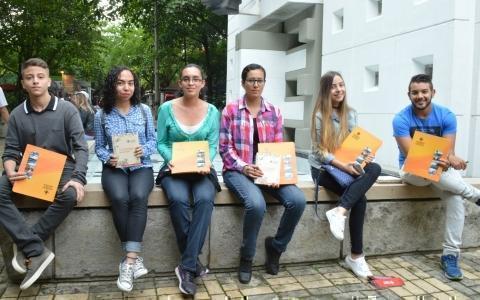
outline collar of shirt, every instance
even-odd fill
[[[265,102],[263,97],[261,97],[261,110],[259,110],[263,113],[266,111],[272,111],[273,108],[267,103]],[[247,108],[246,99],[246,95],[243,96],[243,97],[239,99],[238,104],[239,102],[239,106],[238,109],[241,110],[245,109]]]
[[[43,111],[39,112],[38,112],[34,110],[33,109],[30,102],[30,98],[25,101],[24,102],[24,110],[26,114],[32,113],[42,113],[47,110],[55,111],[57,107],[58,102],[58,98],[52,95],[51,94],[51,98],[47,106]]]

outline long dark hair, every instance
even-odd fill
[[[134,91],[132,97],[130,98],[130,102],[132,106],[137,105],[141,103],[140,98],[140,86],[138,78],[132,70],[127,67],[123,66],[116,66],[111,69],[106,77],[103,92],[103,109],[107,114],[111,112],[115,104],[116,98],[116,88],[118,77],[121,72],[125,70],[129,71],[133,75],[134,81]]]

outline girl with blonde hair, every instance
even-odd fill
[[[94,133],[94,117],[95,113],[88,100],[89,96],[87,92],[83,91],[75,93],[72,98],[72,103],[78,108],[79,112],[81,118],[85,133],[87,139],[93,139]]]
[[[337,194],[340,198],[338,206],[326,212],[332,234],[337,240],[343,240],[346,215],[350,210],[349,224],[351,244],[351,254],[345,258],[346,265],[359,277],[365,278],[373,275],[372,274],[363,254],[363,226],[367,201],[365,194],[374,183],[380,174],[382,168],[372,161],[374,157],[370,155],[365,159],[367,163],[364,169],[353,161],[346,163],[337,160],[333,154],[341,145],[343,141],[357,124],[357,112],[347,104],[345,83],[340,73],[333,71],[329,71],[320,78],[320,90],[312,116],[311,128],[312,144],[312,151],[309,157],[312,177],[315,183]],[[337,182],[333,176],[322,170],[325,165],[330,165],[356,178],[346,187]]]

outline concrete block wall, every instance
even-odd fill
[[[366,255],[379,255],[428,250],[440,250],[442,245],[444,220],[444,205],[430,188],[413,187],[399,183],[377,184],[367,194],[368,202],[364,232],[364,248]],[[113,223],[108,202],[100,186],[95,184],[87,186],[87,198],[73,211],[46,244],[56,255],[55,261],[44,274],[44,278],[64,279],[69,278],[85,278],[103,276],[115,276],[118,272],[118,264],[122,254],[119,241]],[[314,192],[313,183],[302,182],[298,185],[303,191],[308,202],[306,209],[286,252],[282,255],[281,264],[302,263],[342,258],[342,253],[349,253],[349,237],[347,228],[345,241],[341,243],[333,239],[324,213],[335,205],[337,197],[321,188],[319,193],[318,218],[315,213],[315,205],[312,201]],[[217,195],[208,235],[206,239],[201,260],[212,269],[236,268],[238,264],[243,222],[243,208],[225,188]],[[146,265],[152,273],[172,273],[179,260],[179,255],[171,222],[167,202],[161,189],[155,188],[150,196],[147,225],[144,237],[144,250],[143,255]],[[264,240],[266,236],[274,235],[284,208],[273,199],[267,197],[267,210],[257,243],[257,250],[254,265],[259,266],[264,264],[265,259]],[[475,204],[465,203],[467,212],[464,234],[464,247],[480,247],[478,228],[480,210]],[[33,223],[45,208],[45,203],[20,200],[15,203],[24,212],[28,222]],[[4,232],[0,230],[0,244],[9,276],[13,280],[21,279],[11,267],[11,240]],[[480,179],[470,179],[471,183],[480,186]]]

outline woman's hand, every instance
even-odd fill
[[[268,186],[271,188],[276,189],[280,187],[280,184],[275,184],[273,183]]]
[[[373,162],[375,158],[376,157],[372,154],[368,154],[370,155],[366,156],[364,161],[368,164],[369,163]]]
[[[111,153],[110,158],[107,162],[107,164],[113,167],[116,167],[118,162],[118,156],[117,156],[113,154],[112,155]]]
[[[359,176],[360,174],[355,168],[354,166],[355,162],[351,162],[349,163],[343,164],[341,169],[347,173],[354,176]]]
[[[207,162],[209,163],[206,163],[205,166],[209,169],[205,170],[201,170],[197,172],[203,175],[208,175],[210,173],[211,163]]]
[[[137,146],[134,151],[134,153],[135,157],[139,158],[143,156],[143,150],[142,146]]]
[[[246,165],[245,167],[244,165],[243,171],[242,169],[243,174],[254,179],[263,176],[263,173],[258,166],[254,165]]]
[[[171,171],[173,169],[175,165],[174,164],[173,160],[172,160],[168,163],[168,167]]]

